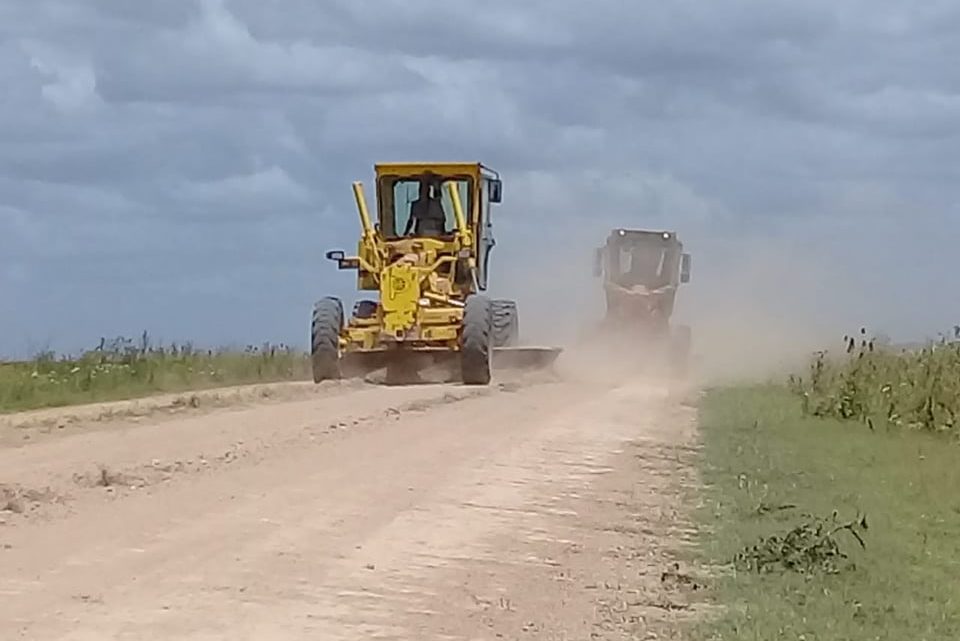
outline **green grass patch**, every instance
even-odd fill
[[[139,344],[123,339],[101,343],[98,348],[76,356],[61,356],[42,354],[29,361],[0,363],[0,413],[95,402],[130,399],[158,393],[201,390],[223,386],[295,380],[308,380],[310,376],[308,356],[283,346],[266,345],[238,350],[200,350],[188,345],[174,345],[167,347],[150,347],[145,336]]]
[[[952,439],[916,429],[870,429],[860,422],[810,416],[803,411],[803,400],[789,389],[773,386],[710,391],[702,403],[700,422],[704,441],[703,476],[708,488],[699,515],[702,528],[699,553],[704,563],[721,569],[710,585],[710,598],[725,607],[717,620],[703,623],[697,639],[908,640],[912,641],[960,639],[960,449]]]

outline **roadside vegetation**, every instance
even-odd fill
[[[43,353],[28,361],[0,363],[0,413],[93,402],[129,399],[157,393],[199,390],[222,386],[309,379],[309,361],[305,354],[282,345],[267,344],[239,349],[200,350],[189,344],[162,346],[153,346],[146,334],[138,341],[122,338],[101,341],[96,348],[74,356]]]
[[[915,349],[894,349],[867,338],[865,330],[861,330],[860,337],[845,337],[844,356],[835,357],[825,351],[817,355],[805,376],[791,378],[791,388],[803,398],[805,412],[815,416],[855,420],[866,424],[871,428],[906,428],[926,431],[955,433],[960,414],[960,341],[949,341],[945,338],[935,343]],[[953,336],[960,335],[960,328],[956,328]]]
[[[793,377],[787,384],[710,390],[702,404],[700,420],[704,442],[702,475],[708,489],[698,515],[701,523],[700,561],[713,570],[708,598],[722,606],[716,619],[704,621],[695,639],[912,639],[917,640],[960,639],[960,472],[960,448],[955,417],[960,408],[960,346],[947,341],[913,350],[897,350],[871,342],[863,333],[846,341],[840,355],[818,354],[805,375]]]

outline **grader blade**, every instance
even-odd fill
[[[539,369],[548,367],[554,363],[562,352],[562,348],[554,347],[535,347],[526,346],[522,347],[498,347],[493,349],[492,363],[495,369]]]

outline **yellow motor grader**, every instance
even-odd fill
[[[495,353],[506,352],[505,362],[533,366],[547,365],[559,355],[559,348],[517,348],[519,337],[518,309],[515,301],[486,297],[490,253],[494,245],[490,207],[501,202],[502,183],[498,174],[480,163],[451,162],[443,163],[376,163],[376,219],[371,218],[361,182],[352,183],[362,231],[355,257],[336,249],[325,254],[342,269],[357,270],[358,290],[379,292],[377,299],[360,299],[354,304],[352,316],[346,320],[341,299],[326,296],[314,304],[311,326],[311,351],[314,382],[386,369],[388,379],[400,380],[419,370],[425,361],[432,363],[459,356],[460,376],[465,385],[488,385]]]
[[[610,232],[603,246],[594,251],[594,276],[603,278],[603,286],[606,300],[606,311],[602,324],[601,335],[624,340],[627,344],[644,346],[648,362],[655,360],[656,347],[667,348],[666,356],[674,372],[685,374],[690,353],[691,341],[690,326],[672,323],[672,318],[678,287],[690,281],[691,258],[674,231],[625,229],[621,228]]]

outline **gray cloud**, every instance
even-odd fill
[[[353,247],[357,230],[349,181],[369,178],[373,161],[409,158],[479,158],[503,172],[507,199],[498,212],[496,283],[519,290],[521,279],[505,277],[536,265],[538,294],[515,291],[534,307],[564,292],[549,277],[558,256],[587,275],[589,250],[616,224],[670,226],[687,235],[702,273],[690,290],[690,313],[705,318],[723,287],[737,287],[759,246],[821,269],[801,284],[805,292],[827,291],[839,322],[866,315],[898,332],[926,331],[959,315],[956,286],[943,279],[952,250],[942,240],[958,230],[960,80],[949,63],[960,54],[960,6],[944,0],[910,7],[894,2],[672,2],[494,0],[475,6],[429,0],[311,1],[181,0],[159,3],[36,1],[0,4],[0,276],[1,352],[16,352],[40,341],[71,350],[105,333],[131,333],[144,328],[166,336],[216,341],[303,340],[304,311],[321,292],[349,295],[354,282],[321,260],[326,247]],[[770,305],[805,312],[815,294],[771,301],[787,284],[761,288]],[[532,258],[523,253],[534,234],[554,250]],[[926,314],[904,312],[901,296]]]

